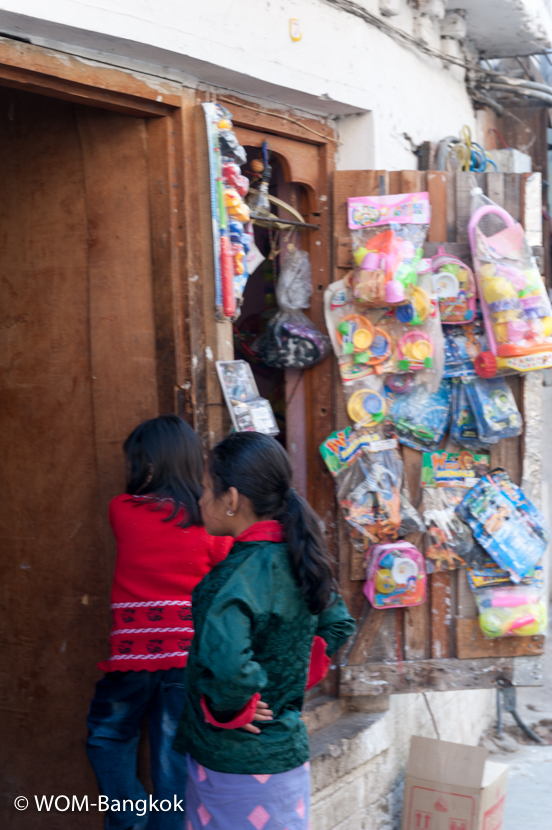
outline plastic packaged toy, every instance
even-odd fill
[[[522,419],[517,407],[513,394],[505,379],[501,378],[484,379],[477,378],[465,383],[465,392],[476,422],[478,437],[485,443],[494,444],[503,438],[519,436],[522,431]]]
[[[276,294],[279,310],[268,323],[265,331],[258,343],[258,353],[264,363],[268,366],[291,368],[307,368],[323,360],[330,351],[330,339],[319,331],[300,309],[309,307],[312,292],[310,263],[308,253],[290,244],[287,249],[282,268],[276,286]]]
[[[468,576],[475,598],[479,613],[479,623],[483,635],[490,639],[513,636],[532,636],[546,634],[547,626],[547,604],[543,594],[542,567],[536,567],[532,577],[521,584],[513,585],[502,580],[492,581],[492,576],[487,574],[486,584],[477,588],[477,579],[470,570]]]
[[[243,360],[216,361],[217,371],[227,406],[236,432],[254,431],[276,436],[279,431],[270,402],[259,395],[250,364]]]
[[[497,369],[508,368],[521,372],[552,366],[552,309],[545,286],[525,237],[524,228],[503,209],[484,196],[480,188],[473,188],[472,193],[472,214],[468,227],[473,260],[476,272],[482,309],[490,350],[480,357],[477,365],[478,373],[485,377],[493,377]]]
[[[373,607],[377,609],[387,608],[410,607],[423,604],[426,598],[426,578],[424,557],[416,547],[409,542],[401,541],[393,544],[379,544],[370,548],[367,554],[367,577],[363,590],[365,595]]]
[[[417,282],[417,268],[423,254],[422,247],[430,221],[429,193],[416,193],[389,196],[348,198],[348,225],[352,232],[354,270],[353,285],[354,300],[360,305],[378,307],[405,302],[407,295],[407,290]]]
[[[470,323],[474,321],[476,310],[476,290],[475,281],[472,271],[466,264],[456,257],[447,253],[441,244],[436,255],[432,258],[431,263],[434,289],[439,299],[441,322],[445,325]]]
[[[474,449],[486,447],[491,443],[479,434],[478,427],[478,422],[472,408],[467,392],[467,385],[458,379],[454,379],[452,387],[452,410],[450,430],[450,439],[454,444]]]
[[[476,377],[477,374],[474,363],[480,354],[488,348],[483,322],[477,318],[474,322],[463,325],[449,325],[443,330],[445,355],[443,376],[449,378],[467,378]]]
[[[519,487],[512,482],[504,470],[494,470],[480,479],[467,493],[457,510],[459,517],[470,525],[475,537],[500,567],[509,572],[511,580],[517,583],[529,573],[546,551],[549,539],[549,534],[543,516],[527,498]]]
[[[370,545],[380,542],[394,541],[401,535],[425,529],[421,519],[402,490],[403,463],[397,450],[396,438],[389,438],[391,424],[378,424],[374,432],[364,428],[357,430],[350,427],[332,434],[319,448],[329,470],[336,479],[338,500],[348,524],[350,539],[356,549],[365,552]]]
[[[454,454],[445,452],[423,453],[421,482],[423,493],[423,517],[429,536],[429,542],[425,551],[428,572],[449,570],[482,560],[482,548],[475,540],[469,526],[461,520],[455,511],[465,495],[466,489],[473,486],[489,469],[489,457],[484,455],[475,455],[469,452]]]
[[[437,449],[447,430],[450,422],[452,393],[450,380],[442,380],[437,392],[432,392],[424,386],[416,386],[408,393],[398,393],[387,386],[386,391],[389,407],[389,415],[395,425],[398,438],[401,443],[421,451],[433,450]]]

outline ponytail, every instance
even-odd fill
[[[333,572],[333,564],[323,537],[320,520],[308,503],[291,487],[292,471],[288,455],[283,448],[274,438],[258,433],[233,433],[214,447],[209,460],[209,470],[215,495],[219,496],[232,487],[250,500],[255,514],[259,519],[273,518],[282,523],[289,551],[293,573],[312,614],[318,615],[329,606],[337,586]]]

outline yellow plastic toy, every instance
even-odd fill
[[[389,569],[381,569],[376,572],[375,582],[376,592],[384,594],[390,594],[396,587],[396,586]]]

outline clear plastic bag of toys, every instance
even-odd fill
[[[488,573],[485,587],[475,587],[472,572],[468,570],[468,576],[479,612],[479,625],[484,636],[489,639],[517,636],[531,636],[547,634],[547,604],[543,590],[542,567],[536,566],[533,577],[524,584],[514,585],[510,582],[501,581],[491,585]]]
[[[367,576],[363,591],[372,606],[377,609],[386,608],[411,607],[425,603],[427,581],[424,557],[416,547],[409,542],[401,541],[372,546],[367,553]]]
[[[307,368],[323,360],[330,351],[331,345],[329,337],[321,333],[300,309],[309,307],[312,293],[310,261],[307,253],[290,244],[287,249],[282,268],[275,289],[279,310],[268,322],[265,332],[259,340],[259,356],[266,365],[287,368]]]
[[[488,378],[495,371],[506,366],[520,372],[552,366],[552,309],[546,289],[520,223],[515,221],[506,211],[484,196],[481,189],[476,187],[472,191],[471,215],[468,231],[490,351],[484,369]]]
[[[328,468],[336,480],[338,501],[344,512],[352,544],[359,550],[366,551],[371,544],[387,541],[396,541],[399,536],[424,529],[423,522],[403,489],[403,466],[392,430],[391,423],[382,423],[375,430],[346,428],[331,435],[320,447],[321,453]]]
[[[379,307],[405,302],[408,288],[417,284],[417,267],[423,255],[422,248],[430,222],[429,193],[415,193],[387,196],[348,198],[348,224],[351,231],[353,251],[354,273],[352,286],[354,299],[357,305]]]
[[[478,435],[481,441],[488,444],[494,444],[503,438],[520,436],[523,428],[522,419],[518,409],[511,389],[504,378],[495,378],[487,379],[477,378],[469,381],[464,386],[467,398],[476,421]]]
[[[425,385],[414,385],[400,389],[395,376],[388,380],[385,392],[388,405],[388,415],[394,423],[399,442],[405,445],[421,451],[430,451],[438,448],[448,428],[450,421],[452,392],[450,380],[442,380],[437,391],[432,393]]]
[[[480,561],[483,550],[476,541],[470,528],[455,512],[469,488],[475,484],[489,469],[489,456],[470,453],[471,452],[451,453],[443,452],[423,453],[421,482],[423,497],[423,517],[429,537],[425,552],[428,572],[454,569],[467,564],[471,565]]]
[[[467,385],[459,379],[454,379],[452,387],[452,409],[450,431],[450,439],[456,445],[474,449],[488,447],[491,442],[480,436],[478,429],[478,423],[472,408],[467,392]]]
[[[549,533],[543,516],[517,485],[512,482],[504,470],[497,469],[482,477],[467,493],[457,509],[458,516],[470,525],[475,537],[500,567],[509,572],[511,581],[518,583],[532,570],[545,552],[549,541]]]

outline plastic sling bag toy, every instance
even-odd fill
[[[429,193],[415,193],[390,196],[348,198],[348,225],[352,233],[354,271],[353,282],[353,293],[355,301],[362,306],[380,307],[405,302],[408,287],[417,283],[417,266],[423,254],[422,247],[430,223]]]
[[[447,253],[441,244],[437,254],[431,260],[434,289],[439,299],[441,322],[445,325],[470,323],[474,321],[476,310],[476,289],[474,276],[469,266],[456,257]]]
[[[452,387],[452,411],[450,431],[450,440],[458,446],[462,446],[472,448],[481,448],[487,446],[491,443],[478,433],[478,423],[467,394],[467,385],[460,380],[454,380]]]
[[[484,196],[480,188],[473,188],[472,193],[472,214],[468,227],[468,231],[490,351],[478,356],[476,368],[481,377],[493,377],[499,369],[509,368],[521,372],[552,366],[552,308],[541,276],[526,240],[523,227],[503,209]]]
[[[483,477],[470,489],[457,509],[458,516],[470,525],[475,537],[500,567],[509,572],[512,581],[518,583],[531,571],[545,552],[549,541],[549,535],[544,518],[516,484],[512,482],[505,471],[497,469]]]
[[[371,547],[367,554],[367,578],[362,590],[373,607],[378,609],[385,608],[411,607],[424,603],[426,598],[426,577],[424,557],[415,546],[408,542],[402,541],[391,544],[379,544]]]

